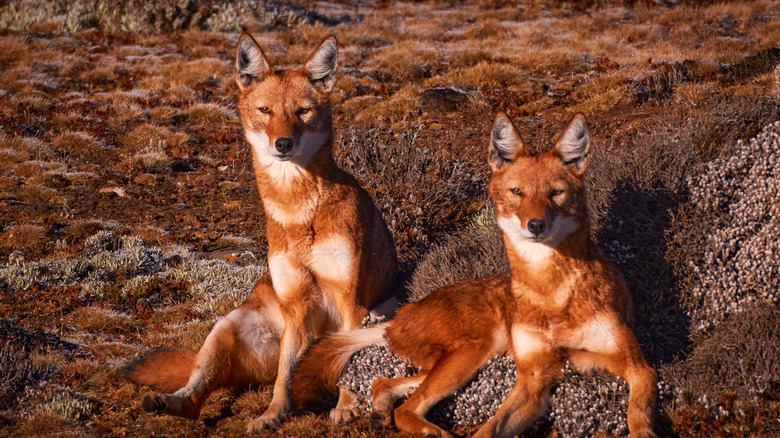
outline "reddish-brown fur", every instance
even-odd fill
[[[188,377],[192,372],[195,360],[195,352],[187,350],[175,350],[161,349],[148,354],[138,363],[131,363],[125,368],[126,378],[140,385],[154,386],[163,392],[172,392],[186,385]]]
[[[512,274],[463,282],[440,289],[420,301],[403,307],[384,330],[391,351],[409,359],[423,370],[417,376],[397,379],[377,379],[374,383],[372,422],[378,426],[390,425],[394,417],[397,427],[420,436],[450,436],[447,432],[424,420],[428,409],[468,381],[492,356],[509,351],[514,355],[519,381],[495,416],[480,429],[475,436],[515,436],[545,412],[550,387],[560,376],[566,358],[577,369],[603,368],[624,378],[630,385],[628,421],[632,437],[653,437],[652,422],[656,399],[656,373],[646,362],[631,328],[631,299],[621,273],[608,261],[592,241],[582,178],[588,161],[589,136],[583,116],[577,115],[565,130],[553,151],[533,157],[527,150],[511,122],[502,112],[498,115],[492,132],[489,160],[495,174],[488,188],[504,238]],[[307,401],[306,386],[333,375],[334,371],[312,372],[325,350],[352,354],[358,346],[359,335],[337,334],[317,343],[301,364],[301,381],[292,381],[296,400]],[[406,402],[393,410],[394,403],[415,386],[419,385]],[[346,360],[330,360],[326,366],[343,366]]]
[[[248,300],[216,325],[190,364],[177,366],[187,384],[173,394],[149,393],[141,405],[148,411],[196,418],[205,399],[217,388],[275,381],[273,400],[262,416],[249,423],[247,433],[276,425],[290,410],[288,390],[292,369],[311,341],[329,332],[356,328],[372,308],[392,298],[392,283],[396,268],[396,254],[391,235],[367,192],[353,178],[334,163],[331,154],[333,134],[328,94],[333,85],[337,51],[335,37],[326,38],[300,70],[282,71],[273,70],[254,38],[245,33],[239,41],[236,78],[241,90],[239,105],[243,126],[252,150],[257,186],[266,211],[269,248],[269,274],[258,283]],[[134,365],[129,374],[136,381],[171,388],[169,382],[154,376],[157,365],[164,366],[165,362],[151,360]],[[350,419],[355,409],[352,394],[345,393],[331,417],[338,422]]]

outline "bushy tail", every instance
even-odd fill
[[[132,382],[141,385],[151,386],[157,390],[166,393],[171,393],[185,386],[194,368],[196,353],[189,350],[163,349],[156,349],[138,359],[131,362],[123,367],[125,377]]]
[[[346,332],[340,332],[334,333],[316,342],[304,355],[293,377],[291,386],[293,407],[297,410],[307,409],[323,399],[330,399],[337,389],[337,382],[347,366],[352,355],[359,350],[374,344],[382,344],[386,343],[384,336],[387,323],[383,323],[369,328],[361,328]]]

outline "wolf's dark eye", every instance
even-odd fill
[[[519,196],[523,196],[523,193],[521,189],[516,187],[512,188],[509,190],[515,195]]]
[[[308,113],[312,110],[309,108],[303,107],[298,110],[298,114],[301,115],[303,115]]]
[[[562,194],[563,192],[563,190],[561,190],[555,189],[557,190],[553,190],[551,194],[551,197],[555,197]]]
[[[259,107],[260,112],[264,113],[265,114],[270,114],[271,112],[270,108],[266,106],[262,106],[264,107]]]

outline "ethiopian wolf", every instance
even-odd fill
[[[517,367],[517,383],[498,411],[474,436],[483,437],[514,437],[545,412],[552,384],[561,377],[565,359],[577,370],[605,369],[624,378],[630,386],[628,421],[631,437],[653,437],[652,422],[655,407],[657,375],[645,360],[632,328],[631,300],[624,279],[615,266],[608,261],[591,239],[583,178],[588,162],[589,134],[584,117],[578,113],[562,133],[555,147],[545,154],[531,155],[513,124],[503,112],[495,118],[489,149],[489,162],[494,173],[489,190],[510,263],[511,272],[489,278],[464,281],[438,289],[420,301],[403,306],[393,320],[375,327],[330,335],[314,345],[301,364],[293,382],[293,400],[302,407],[316,397],[318,386],[333,387],[354,351],[375,343],[387,343],[392,351],[414,363],[421,370],[416,376],[374,380],[372,424],[380,428],[395,423],[400,429],[421,436],[451,436],[447,432],[427,421],[424,416],[435,404],[464,385],[495,355],[512,354]],[[394,403],[411,392],[409,398],[396,408]]]
[[[218,388],[275,382],[271,404],[263,414],[248,424],[247,433],[277,426],[290,410],[289,386],[293,369],[312,341],[330,332],[349,330],[358,327],[369,312],[392,313],[397,303],[391,292],[397,261],[393,239],[381,215],[368,194],[352,176],[338,167],[332,157],[333,129],[328,95],[334,85],[338,51],[334,36],[325,38],[300,69],[287,71],[274,69],[253,37],[245,33],[239,39],[236,62],[236,79],[240,89],[239,108],[246,137],[251,147],[257,185],[267,218],[267,236],[269,248],[269,274],[259,281],[247,300],[215,325],[198,352],[164,351],[153,353],[128,366],[128,376],[135,382],[155,387],[161,391],[148,393],[141,403],[145,410],[196,419],[207,396]],[[355,412],[354,397],[345,390],[331,416],[336,421],[348,421]]]

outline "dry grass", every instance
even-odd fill
[[[780,321],[780,310],[771,306],[757,306],[734,317],[697,341],[687,360],[665,370],[668,378],[682,387],[687,394],[707,394],[715,400],[725,395],[736,395],[740,399],[750,403],[759,404],[780,400],[780,388],[777,384],[780,379],[780,338],[775,328]]]
[[[145,113],[144,109],[140,106],[134,103],[120,102],[115,101],[112,110],[112,116],[109,122],[112,126],[122,126],[134,120],[142,117]],[[164,119],[167,117],[160,117]],[[158,117],[154,118],[158,120]]]
[[[28,52],[26,38],[22,36],[11,36],[0,39],[0,67],[4,70],[15,65],[25,59]]]
[[[19,191],[19,197],[23,200],[30,203],[35,203],[50,204],[62,199],[56,189],[49,188],[49,187],[33,185],[26,185]]]
[[[217,79],[229,77],[229,69],[233,66],[224,60],[212,58],[213,59],[200,59],[188,62],[179,60],[175,60],[159,69],[158,74],[167,79],[168,85],[172,87],[181,86],[196,87],[211,79]]]
[[[69,315],[70,323],[81,331],[96,332],[103,332],[109,329],[113,330],[125,328],[129,327],[132,323],[132,316],[112,310],[96,307],[83,307],[76,310]]]
[[[380,51],[372,57],[369,64],[372,68],[397,77],[401,79],[420,78],[429,77],[441,70],[443,57],[439,47],[434,44],[415,41],[404,41],[390,46]]]
[[[633,98],[628,85],[625,80],[624,74],[613,74],[596,77],[580,87],[572,93],[572,97],[576,103],[571,109],[572,112],[582,112],[586,114],[597,114],[611,109],[621,104],[630,103]]]
[[[492,62],[481,62],[473,66],[456,69],[443,76],[427,80],[424,84],[429,87],[444,86],[449,86],[463,89],[472,90],[478,89],[484,87],[506,89],[516,92],[523,92],[528,90],[529,84],[523,80],[524,76],[521,70],[511,65],[491,63]]]
[[[53,413],[47,412],[34,413],[30,418],[25,419],[22,424],[17,430],[17,433],[23,436],[42,436],[51,434],[63,429],[65,422],[61,417]]]
[[[132,234],[139,236],[152,245],[157,246],[161,246],[165,243],[176,243],[174,242],[170,242],[170,237],[166,231],[157,227],[151,226],[139,226],[132,229]]]
[[[169,171],[172,161],[167,152],[167,144],[162,140],[155,144],[151,143],[148,147],[139,150],[134,153],[126,155],[122,162],[125,168],[133,169],[140,171],[154,173],[159,173]]]
[[[159,122],[168,121],[175,118],[181,118],[185,113],[179,109],[169,106],[159,106],[152,109],[150,113],[150,117],[154,120],[161,121]]]
[[[359,112],[356,116],[356,121],[369,121],[391,123],[406,119],[419,106],[417,98],[419,90],[418,86],[410,84],[402,88],[391,97],[378,103],[373,98],[369,97],[364,100],[353,100],[348,103],[348,107],[369,104],[369,107]]]
[[[713,91],[711,87],[709,87],[705,84],[682,84],[675,89],[674,94],[676,100],[685,105],[694,106],[698,106],[704,104],[707,99],[712,95]]]
[[[40,250],[43,245],[48,241],[47,231],[44,227],[36,225],[25,224],[9,228],[0,235],[0,241],[5,246],[24,251],[29,251]]]
[[[151,333],[146,336],[145,344],[152,347],[175,348],[191,349],[197,351],[200,347],[213,326],[213,322],[205,321],[190,321],[172,322],[170,313],[160,314],[159,323],[167,322],[168,323],[164,330],[157,333]]]
[[[102,147],[99,141],[88,133],[82,132],[65,132],[58,135],[52,139],[52,145],[55,150],[63,155],[68,156],[72,154],[86,156],[93,154]]]
[[[209,103],[207,104],[196,104],[189,107],[186,112],[190,120],[195,123],[214,125],[225,125],[227,124],[234,125],[238,123],[238,114],[234,111],[216,104]]]
[[[176,133],[165,127],[147,123],[141,125],[116,140],[118,145],[129,152],[137,151],[146,148],[156,148],[160,143],[164,141],[168,147],[178,147],[186,143],[189,139],[188,135],[180,132]]]
[[[476,219],[474,224],[467,229],[447,237],[444,241],[440,242],[420,261],[408,286],[410,301],[417,301],[436,289],[460,281],[475,278],[482,278],[509,271],[509,266],[500,232],[497,227],[493,210],[486,210]]]
[[[40,160],[53,158],[54,156],[50,147],[42,142],[38,139],[29,137],[5,137],[0,139],[0,150],[3,151],[12,150],[22,154],[33,160]]]
[[[11,165],[25,161],[29,157],[21,151],[11,148],[6,148],[4,149],[0,149],[0,161],[8,165]]]

